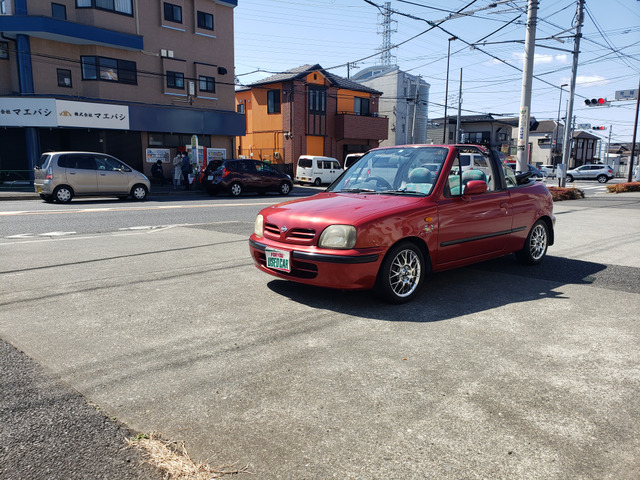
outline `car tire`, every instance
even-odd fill
[[[287,195],[291,192],[292,188],[292,187],[289,183],[285,181],[286,182],[282,182],[279,189],[279,194],[282,195]]]
[[[130,194],[133,199],[137,201],[141,201],[145,200],[148,194],[148,190],[146,186],[141,184],[137,184],[132,187],[131,192]]]
[[[523,248],[515,253],[516,256],[519,262],[526,265],[535,265],[542,262],[546,254],[549,244],[549,231],[547,225],[544,220],[538,220],[531,229],[527,237]]]
[[[53,193],[53,197],[57,202],[62,203],[69,203],[73,197],[73,191],[70,187],[66,186],[57,186]]]
[[[597,177],[597,181],[600,183],[607,183],[608,181],[608,177],[605,175],[600,175]]]
[[[387,302],[397,304],[408,302],[416,296],[425,279],[428,267],[423,253],[417,246],[410,242],[404,241],[397,244],[388,251],[381,264],[376,283],[375,291]]]
[[[321,186],[321,180],[320,178],[316,178],[314,181],[314,185],[317,187]]]
[[[569,174],[566,176],[566,180],[570,182],[573,182],[574,180],[573,176]]]
[[[234,182],[230,185],[229,189],[229,193],[230,192],[232,196],[238,196],[242,194],[243,189],[242,185],[238,182]]]

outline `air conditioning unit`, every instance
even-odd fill
[[[167,55],[169,58],[173,58],[174,56],[174,51],[170,50],[168,50],[167,53]]]
[[[273,158],[276,159],[280,159],[280,153],[278,152],[274,152],[273,154]]]

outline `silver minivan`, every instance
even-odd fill
[[[141,201],[145,199],[150,189],[150,181],[145,175],[112,156],[103,153],[87,152],[49,152],[42,155],[34,169],[34,184],[35,190],[47,202],[56,201],[62,203],[67,203],[75,196],[116,196],[123,199],[130,196],[135,200]]]

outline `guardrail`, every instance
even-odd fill
[[[31,178],[32,172],[31,170],[0,170],[0,189],[5,190],[33,190],[33,182]]]

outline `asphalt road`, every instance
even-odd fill
[[[276,280],[255,270],[248,255],[247,236],[254,222],[243,218],[140,230],[0,239],[0,337],[19,348],[57,378],[136,431],[158,431],[173,439],[184,440],[193,457],[214,464],[248,464],[251,474],[239,478],[290,479],[466,478],[633,479],[640,477],[640,370],[638,310],[640,303],[640,194],[621,194],[556,204],[556,242],[542,266],[522,268],[511,256],[467,268],[435,275],[417,301],[399,307],[382,304],[368,292],[350,293],[307,287]]]

